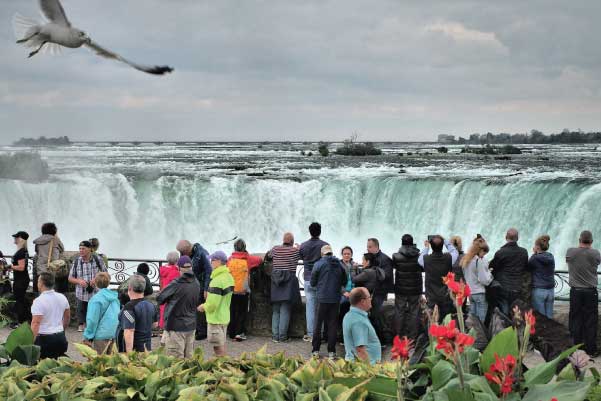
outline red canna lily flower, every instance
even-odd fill
[[[397,335],[393,341],[393,346],[391,350],[391,359],[395,360],[396,359],[407,360],[409,357],[409,352],[413,345],[413,340],[408,339],[405,335],[402,339]]]
[[[447,326],[441,325],[431,325],[429,331],[431,336],[436,337],[437,343],[436,349],[443,351],[447,358],[451,358],[456,348],[459,353],[463,352],[465,347],[473,345],[475,340],[472,336],[462,333],[456,328],[456,324],[454,320],[451,320]]]
[[[495,363],[491,364],[489,371],[484,374],[485,378],[490,382],[498,385],[502,395],[506,395],[512,391],[512,387],[514,380],[514,372],[516,365],[516,360],[510,353],[504,358],[500,358],[495,352]]]
[[[525,313],[524,318],[526,324],[530,326],[530,333],[532,336],[535,332],[535,329],[536,319],[533,313],[532,309]]]
[[[461,280],[459,282],[455,281],[455,277],[454,273],[450,272],[446,276],[442,278],[443,282],[449,289],[458,306],[463,305],[465,299],[471,295],[471,290],[468,284]]]

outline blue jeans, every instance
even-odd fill
[[[272,303],[272,336],[274,340],[280,341],[284,341],[288,339],[288,330],[290,318],[291,308],[291,303],[287,301],[281,301]]]
[[[311,286],[309,281],[304,281],[304,289],[306,301],[306,322],[307,334],[312,337],[314,330],[315,320],[317,308],[317,293],[316,288]]]
[[[551,319],[553,318],[554,291],[554,288],[547,289],[539,288],[533,288],[532,293],[532,303],[534,308],[540,313]]]
[[[477,294],[472,294],[470,297],[470,302],[469,313],[476,316],[484,324],[488,308],[488,305],[486,299],[485,293],[479,293]]]

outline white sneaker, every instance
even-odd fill
[[[79,325],[78,328],[77,332],[78,330],[78,332],[82,332],[84,331],[84,327],[83,325]]]
[[[336,353],[334,352],[329,352],[328,355],[328,359],[333,361],[333,359],[334,361],[336,357]]]
[[[308,335],[304,335],[303,337],[303,341],[308,342],[312,342],[312,337]]]
[[[319,359],[320,357],[319,351],[313,351],[312,353],[312,357]]]

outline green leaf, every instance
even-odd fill
[[[508,327],[500,332],[492,338],[490,342],[482,354],[480,360],[480,368],[482,374],[488,371],[491,365],[495,363],[495,353],[499,355],[502,358],[509,354],[513,355],[517,359],[519,350],[518,349],[518,341],[516,332],[513,327]]]
[[[12,353],[13,359],[24,365],[32,366],[36,364],[39,360],[40,356],[40,347],[36,345],[19,345],[14,349]]]
[[[16,347],[20,345],[32,345],[34,342],[33,333],[28,323],[24,323],[10,333],[8,337],[4,346],[7,352],[11,355]]]
[[[132,399],[138,394],[138,392],[135,388],[131,387],[128,387],[130,388],[127,388],[126,393],[129,398]]]
[[[8,360],[10,359],[9,354],[4,345],[0,345],[0,359]]]
[[[396,380],[388,377],[375,376],[365,381],[361,378],[357,377],[352,377],[342,378],[336,377],[333,381],[333,383],[339,383],[351,388],[364,383],[364,388],[368,391],[370,400],[397,400],[397,384]]]
[[[432,370],[432,381],[433,389],[437,390],[441,388],[447,384],[452,378],[456,376],[456,372],[454,367],[450,363],[445,360],[441,360],[436,364]]]
[[[590,384],[585,382],[574,382],[563,381],[550,384],[541,384],[533,385],[525,395],[522,401],[538,401],[542,400],[544,401],[549,400],[553,397],[561,401],[581,401],[585,400]]]
[[[91,360],[97,357],[98,355],[96,351],[90,347],[84,344],[76,343],[75,342],[75,346],[82,356],[84,356],[86,359]]]
[[[559,362],[564,359],[570,355],[579,348],[579,345],[576,345],[561,353],[559,356],[552,360],[552,361],[540,364],[530,369],[524,374],[525,386],[529,387],[536,384],[547,384],[553,377],[557,369]]]
[[[332,399],[323,387],[320,387],[318,392],[319,396],[319,401],[333,401]]]
[[[562,370],[558,375],[557,378],[558,381],[565,380],[572,381],[576,381],[576,376],[575,371],[572,365],[568,363]]]

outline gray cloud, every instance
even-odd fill
[[[0,30],[0,67],[4,73],[0,79],[0,142],[9,142],[21,136],[54,135],[100,139],[125,138],[163,139],[167,137],[214,140],[341,139],[358,130],[366,140],[433,140],[438,133],[468,134],[472,132],[525,131],[535,128],[550,132],[566,127],[597,131],[601,125],[601,50],[596,42],[596,16],[601,13],[601,3],[591,0],[568,6],[559,1],[514,1],[482,3],[474,0],[413,2],[344,0],[328,1],[264,1],[132,0],[125,2],[113,0],[63,1],[70,20],[90,34],[96,41],[138,62],[171,64],[177,69],[173,75],[159,78],[143,74],[116,63],[95,57],[84,50],[65,50],[61,56],[40,55],[26,61],[26,50],[15,45],[11,29]],[[6,0],[0,12],[0,19],[8,22],[15,12],[31,16],[39,15],[34,1]]]

